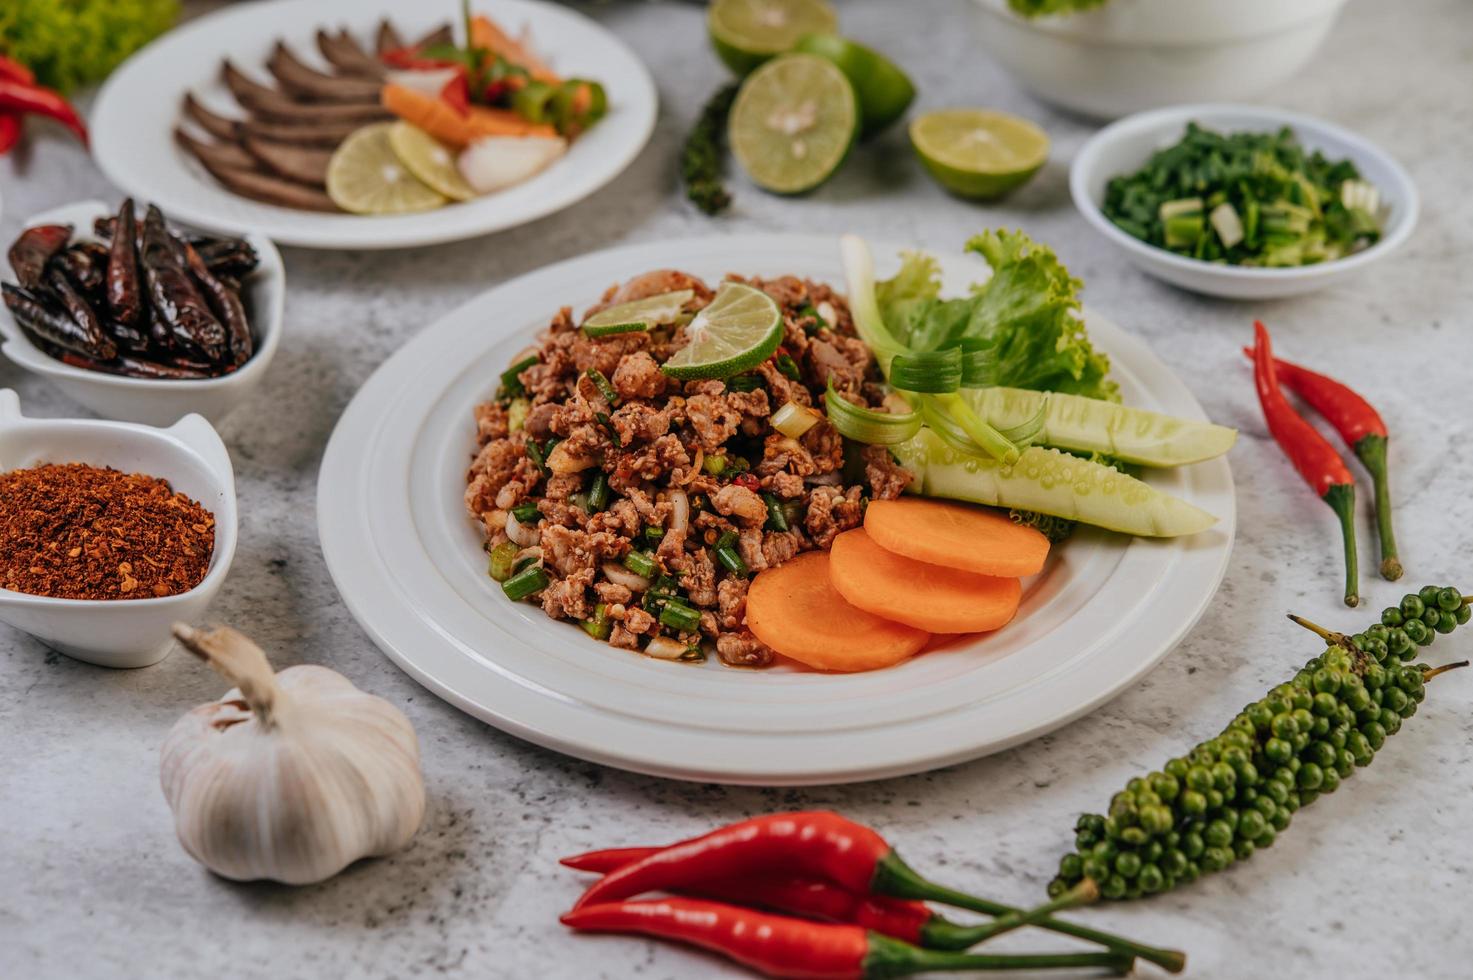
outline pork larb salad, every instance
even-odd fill
[[[1040,569],[1049,545],[1079,520],[1135,534],[1195,534],[1213,519],[1125,473],[1131,465],[1178,465],[1226,451],[1232,431],[1120,406],[1104,355],[1092,349],[1078,317],[1077,287],[1050,252],[1020,234],[988,233],[968,244],[992,265],[993,277],[966,297],[942,300],[935,260],[908,254],[896,278],[876,284],[863,242],[845,240],[848,298],[823,283],[792,276],[754,278],[730,275],[717,284],[673,269],[652,270],[611,288],[579,318],[566,306],[502,374],[494,396],[474,410],[478,449],[469,471],[464,503],[486,536],[491,573],[510,599],[534,602],[553,618],[574,621],[593,638],[664,660],[704,660],[711,651],[727,666],[764,667],[781,653],[822,670],[867,669],[911,656],[935,633],[998,628],[1018,609],[1018,579]],[[1001,511],[899,498],[907,492],[994,505]],[[869,633],[850,662],[825,651]],[[769,608],[748,615],[764,588]]]

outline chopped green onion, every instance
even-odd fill
[[[1244,237],[1243,225],[1237,211],[1231,203],[1223,202],[1215,207],[1210,214],[1210,221],[1224,248],[1230,249],[1243,241]]]
[[[1203,201],[1199,196],[1162,202],[1158,212],[1158,219],[1164,224],[1168,222],[1175,217],[1186,215],[1200,215],[1203,209]]]
[[[653,525],[646,525],[643,530],[643,534],[644,540],[652,545],[657,545],[663,538],[665,533],[664,529]]]
[[[611,625],[607,613],[607,606],[603,603],[598,603],[595,607],[593,618],[580,622],[580,627],[590,636],[598,640],[606,640],[611,632]]]
[[[950,345],[959,351],[962,371],[960,386],[964,388],[978,388],[995,386],[997,373],[997,350],[992,344],[980,337],[965,337]]]
[[[806,504],[800,499],[781,502],[780,507],[785,520],[789,527],[801,523],[806,510]]]
[[[581,328],[587,337],[594,338],[599,338],[626,333],[648,331],[648,324],[642,321],[629,322],[631,323],[613,324],[601,326],[585,326]]]
[[[514,542],[506,541],[493,548],[490,553],[488,572],[491,578],[498,582],[504,582],[514,574],[513,564],[520,549]]]
[[[525,393],[525,389],[519,378],[520,373],[528,368],[537,364],[539,360],[535,354],[513,364],[500,375],[500,382],[506,393],[512,396],[518,396]]]
[[[696,609],[677,601],[672,600],[666,602],[658,617],[660,623],[680,632],[698,632],[700,624],[700,614]]]
[[[1164,240],[1167,248],[1188,248],[1198,241],[1205,227],[1202,214],[1197,212],[1190,214],[1183,214],[1172,217],[1164,222]]]
[[[601,412],[595,412],[594,416],[599,425],[604,429],[612,444],[616,448],[622,448],[622,442],[617,430],[612,423],[610,418],[607,413]]]
[[[619,396],[607,377],[596,368],[590,368],[584,374],[593,381],[601,396],[612,406],[617,407],[620,402]]]
[[[1379,192],[1375,186],[1363,180],[1347,179],[1341,184],[1340,193],[1340,200],[1343,206],[1348,209],[1358,209],[1374,216],[1379,209]]]
[[[517,397],[510,402],[507,411],[508,433],[514,433],[522,429],[530,409],[530,402],[524,397]]]
[[[795,439],[801,437],[818,422],[819,416],[812,410],[790,401],[783,404],[772,416],[771,423],[774,428],[784,435]]]
[[[649,579],[655,574],[657,566],[655,560],[648,554],[638,551],[632,551],[622,559],[623,566],[635,574]]]
[[[705,655],[698,647],[685,645],[669,637],[657,636],[650,639],[645,648],[644,653],[649,656],[665,660],[688,662],[695,662],[704,661]]]
[[[593,511],[590,504],[589,495],[586,491],[580,491],[572,494],[567,498],[569,504],[587,513],[592,513]]]
[[[542,449],[535,440],[528,438],[524,445],[524,450],[525,454],[539,469],[545,473],[547,472],[545,455]]]
[[[591,512],[601,512],[608,507],[611,494],[607,476],[601,469],[594,476],[588,492],[588,504]]]
[[[1048,398],[1046,396],[1038,401],[1038,407],[1032,417],[1012,427],[998,430],[999,435],[1019,448],[1025,448],[1033,443],[1044,430],[1047,417]]]
[[[789,525],[784,512],[776,497],[770,493],[763,493],[762,497],[768,509],[768,519],[767,524],[770,529],[781,532],[789,531]]]
[[[550,580],[545,570],[540,566],[533,565],[513,575],[502,583],[503,591],[510,600],[517,601],[539,592],[544,589],[550,584]]]
[[[719,563],[731,573],[738,576],[746,576],[750,570],[736,549],[737,537],[735,533],[728,531],[719,538],[715,547],[715,555]]]
[[[725,380],[725,387],[728,392],[750,392],[763,387],[762,377],[754,373],[747,373],[733,376]]]
[[[810,336],[829,326],[828,322],[822,314],[812,303],[803,305],[798,311],[798,317],[812,320],[812,324],[805,324],[805,332]]]
[[[785,353],[781,353],[775,359],[775,365],[780,372],[789,379],[795,381],[801,380],[801,372],[797,364],[791,356]]]
[[[960,348],[953,347],[937,351],[914,352],[895,355],[890,366],[889,380],[892,386],[903,391],[941,394],[955,392],[960,386],[962,375],[962,357]]]
[[[528,502],[513,507],[511,513],[519,523],[525,524],[534,523],[542,517],[537,503]]]
[[[706,455],[703,461],[702,468],[707,474],[714,476],[720,476],[724,473],[727,463],[725,456],[721,455]]]
[[[828,418],[842,436],[869,445],[895,445],[911,439],[923,425],[919,413],[892,414],[858,406],[838,394],[831,379],[828,383],[825,402]]]

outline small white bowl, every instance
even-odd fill
[[[152,425],[167,425],[192,412],[216,423],[246,398],[264,377],[281,339],[285,290],[285,273],[280,253],[269,238],[248,232],[241,236],[254,248],[261,262],[244,284],[244,296],[257,343],[252,357],[235,372],[216,378],[197,380],[159,380],[130,378],[72,367],[37,349],[15,324],[8,310],[0,303],[0,335],[5,339],[0,349],[14,363],[51,381],[71,398],[103,417]],[[75,239],[91,238],[94,219],[116,212],[100,201],[90,200],[71,204],[32,217],[26,227],[44,224],[72,224]],[[13,279],[13,271],[7,263],[4,270]]]
[[[44,420],[23,417],[16,392],[0,389],[0,472],[47,463],[81,462],[159,477],[209,510],[215,517],[215,544],[208,573],[198,586],[187,592],[168,597],[122,600],[80,600],[46,597],[0,589],[0,619],[74,658],[107,667],[132,668],[152,665],[167,656],[173,642],[169,628],[173,622],[198,620],[224,581],[236,549],[238,523],[233,470],[227,450],[213,427],[203,418],[191,413],[166,430],[132,423],[91,420]]]
[[[1393,158],[1367,140],[1336,125],[1296,113],[1265,107],[1230,105],[1187,105],[1137,114],[1102,129],[1079,150],[1070,169],[1070,188],[1074,203],[1085,219],[1144,271],[1185,289],[1231,299],[1283,298],[1322,289],[1349,278],[1396,250],[1414,231],[1419,208],[1419,196],[1410,175]],[[1179,255],[1139,240],[1116,226],[1101,211],[1109,179],[1139,170],[1153,153],[1179,141],[1190,121],[1224,133],[1243,131],[1273,132],[1288,125],[1306,150],[1319,150],[1332,159],[1351,159],[1365,179],[1377,187],[1382,203],[1382,235],[1374,245],[1338,260],[1292,268],[1256,268],[1208,262]]]
[[[1304,66],[1321,44],[1347,0],[1111,0],[1097,10],[1027,19],[1011,11],[1007,0],[977,0],[984,21],[982,38],[991,55],[1035,95],[1051,103],[1098,118],[1113,118],[1140,110],[1184,102],[1236,100],[1273,90]]]

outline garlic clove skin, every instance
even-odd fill
[[[241,881],[264,879],[303,885],[331,877],[359,858],[391,854],[408,844],[423,820],[425,799],[416,735],[405,716],[387,701],[359,690],[341,675],[320,666],[297,666],[273,675],[264,654],[241,634],[225,629],[204,633],[176,625],[176,634],[184,645],[239,685],[219,701],[197,707],[178,721],[166,740],[161,753],[161,784],[174,815],[179,841],[190,855],[220,876]]]

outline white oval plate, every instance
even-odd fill
[[[627,246],[560,263],[492,289],[418,334],[368,380],[345,411],[328,445],[318,479],[318,521],[326,563],[350,611],[392,660],[426,687],[463,710],[521,738],[592,761],[667,777],[759,785],[800,785],[853,781],[921,771],[998,751],[1064,724],[1111,698],[1159,661],[1192,626],[1214,594],[1228,563],[1235,521],[1232,475],[1224,459],[1151,476],[1153,483],[1221,517],[1217,528],[1189,540],[1152,542],[1092,531],[1075,534],[1027,588],[1018,619],[992,637],[958,640],[894,668],[860,675],[827,675],[796,670],[751,671],[663,662],[593,641],[571,624],[551,620],[533,605],[510,603],[488,576],[480,532],[463,510],[464,477],[475,448],[472,409],[496,387],[498,375],[561,305],[585,308],[610,284],[652,269],[675,266],[715,281],[727,273],[806,276],[843,286],[836,238],[812,236],[746,235]],[[1127,403],[1194,418],[1204,415],[1189,391],[1143,344],[1096,315],[1089,315],[1090,335],[1110,356]],[[947,290],[959,291],[988,272],[980,258],[942,255]],[[877,247],[882,275],[895,266],[899,247]]]
[[[381,18],[388,15],[406,37],[416,36],[458,13],[454,3],[408,4],[394,0],[272,0],[232,6],[171,31],[142,50],[111,76],[98,98],[91,119],[93,156],[109,179],[140,200],[158,203],[171,217],[214,231],[252,229],[290,246],[363,250],[418,246],[464,239],[517,226],[563,209],[604,186],[630,164],[649,140],[657,114],[657,94],[647,67],[617,37],[584,16],[559,5],[533,0],[476,0],[475,6],[515,33],[525,25],[551,65],[559,71],[601,81],[609,97],[609,113],[576,141],[564,157],[530,180],[500,192],[423,213],[391,216],[366,216],[298,211],[257,202],[228,192],[177,146],[173,136],[184,94],[192,90],[206,105],[231,117],[242,113],[219,79],[221,61],[227,56],[259,81],[271,81],[263,66],[275,41],[283,39],[304,62],[323,66],[313,38],[318,27],[347,27],[366,45]]]

